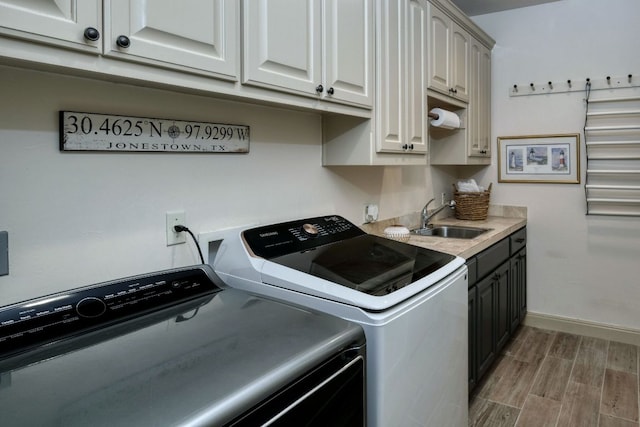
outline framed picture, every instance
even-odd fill
[[[580,149],[579,144],[580,134],[567,134],[562,135],[511,136],[505,137],[498,137],[498,182],[509,183],[557,183],[580,184]]]

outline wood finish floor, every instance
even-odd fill
[[[506,426],[530,427],[534,426],[563,427],[639,427],[639,369],[638,346],[523,326],[514,335],[485,377],[473,392],[469,410],[469,426],[501,427]]]

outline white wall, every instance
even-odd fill
[[[636,0],[563,0],[558,2],[475,17],[475,21],[497,41],[492,58],[492,103],[494,150],[497,150],[495,139],[500,136],[563,133],[582,133],[585,112],[584,93],[508,97],[510,87],[532,82],[563,81],[571,79],[577,84],[586,78],[603,79],[608,75],[618,77],[633,73],[640,81],[640,2]],[[495,157],[491,167],[475,175],[479,181],[494,181],[493,203],[528,206],[528,259],[529,311],[639,329],[638,305],[640,301],[640,219],[585,216],[584,181],[585,161],[584,141],[581,135],[582,153],[582,181],[581,185],[523,184],[497,184],[497,163]]]
[[[10,275],[0,277],[0,305],[84,285],[130,275],[197,263],[199,259],[191,241],[183,245],[167,247],[165,235],[165,211],[186,210],[187,225],[196,233],[253,223],[263,223],[333,213],[341,214],[357,224],[362,223],[364,203],[379,202],[381,219],[419,210],[433,193],[432,182],[437,184],[436,189],[450,186],[451,178],[439,171],[434,178],[427,167],[386,167],[324,168],[321,164],[321,115],[240,103],[0,66],[0,229],[9,231],[10,249]],[[58,110],[105,113],[250,125],[251,129],[250,153],[245,155],[182,154],[71,153],[59,151]]]

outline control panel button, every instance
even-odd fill
[[[106,310],[106,305],[101,299],[94,297],[87,297],[78,302],[76,306],[76,310],[79,315],[86,318],[93,318],[98,317],[103,314]]]
[[[302,225],[302,231],[307,235],[311,237],[317,237],[319,233],[319,232],[318,228],[314,225],[312,224],[306,223]]]

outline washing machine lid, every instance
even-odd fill
[[[438,282],[461,266],[463,262],[455,256],[376,236],[367,234],[345,219],[336,215],[312,218],[250,229],[243,232],[243,238],[251,255],[267,259],[262,268],[263,282],[320,297],[358,306],[370,310],[383,310],[398,303]]]
[[[369,295],[379,296],[389,294],[403,288],[444,267],[456,258],[455,256],[418,247],[371,235],[364,235],[319,247],[313,250],[294,253],[271,259],[270,261],[311,275]]]

